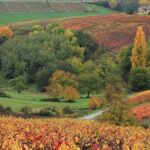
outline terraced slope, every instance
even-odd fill
[[[13,13],[24,12],[29,12],[29,10],[26,6],[25,3],[21,2],[7,2],[7,6],[10,8]]]
[[[9,10],[3,2],[0,2],[0,13],[9,13]]]
[[[41,2],[27,2],[27,5],[31,8],[32,12],[49,12],[50,11],[48,6]]]
[[[54,3],[49,3],[50,8],[55,12],[65,12],[66,11],[64,6],[63,3],[59,3],[53,2]]]

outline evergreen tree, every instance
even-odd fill
[[[140,67],[144,68],[146,66],[147,56],[146,43],[145,36],[145,32],[144,34],[143,29],[142,27],[138,27],[138,28],[135,39],[134,44],[134,48],[132,50],[131,63],[132,61],[132,69],[137,68],[135,67]]]

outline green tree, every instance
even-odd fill
[[[84,55],[85,58],[83,59],[87,60],[91,58],[92,58],[92,57],[94,53],[98,48],[98,45],[94,39],[95,38],[91,35],[81,30],[78,31],[74,33],[76,34],[73,34],[77,37],[78,43],[80,47],[84,47],[85,48]]]
[[[149,81],[150,76],[148,70],[146,68],[142,68],[138,67],[139,68],[135,68],[131,70],[129,77],[129,84],[132,91],[140,91],[148,89],[150,84],[150,79]]]
[[[121,10],[124,11],[125,11],[130,14],[137,10],[138,6],[138,4],[137,0],[122,0],[120,4],[121,6]]]
[[[96,91],[100,90],[100,79],[98,74],[93,72],[94,73],[88,73],[82,74],[78,76],[79,88],[79,89],[81,92],[82,93],[87,93],[87,98],[91,97],[90,96],[90,93],[96,92]]]
[[[120,71],[121,69],[121,73],[123,77],[126,82],[128,81],[128,76],[130,72],[131,68],[131,58],[133,46],[132,45],[130,46],[126,47],[128,46],[123,46],[120,51],[117,57],[117,62],[118,60]]]

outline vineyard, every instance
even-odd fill
[[[146,91],[140,92],[134,95],[128,99],[128,101],[129,105],[133,105],[140,104],[144,102],[150,101],[150,90],[148,90]]]
[[[53,11],[54,12],[56,12],[63,11],[61,12],[72,11],[70,12],[75,11],[87,11],[83,4],[78,2],[77,3],[65,2],[67,3],[63,2],[64,3],[56,2],[51,2],[47,4],[43,2],[17,2],[13,1],[15,2],[11,2],[7,1],[9,2],[0,2],[0,13],[17,13],[34,12],[49,12],[49,13]]]
[[[86,31],[94,36],[100,46],[103,47],[107,48],[109,50],[119,51],[122,46],[132,44],[134,40],[135,34],[138,26],[142,26],[146,35],[147,40],[149,37],[150,39],[150,16],[138,16],[122,15],[118,14],[118,15],[96,16],[92,17],[87,17],[74,19],[70,21],[63,23],[62,26],[68,29],[75,30],[81,30],[81,29]]]
[[[37,119],[18,119],[11,117],[2,117],[0,120],[0,149],[8,149],[20,150],[27,149],[54,150],[113,150],[111,149],[120,150],[128,150],[132,149],[137,150],[150,150],[150,130],[148,129],[128,127],[115,126],[104,124],[94,121],[89,121],[87,120],[83,121],[79,120],[63,119],[52,119],[48,120],[48,119],[43,120]]]
[[[150,118],[150,103],[146,103],[148,104],[144,104],[137,107],[131,109],[132,111],[131,110],[132,114],[136,115],[136,116],[139,121],[143,120],[141,119]]]

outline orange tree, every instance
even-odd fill
[[[78,90],[71,86],[66,86],[65,88],[65,92],[64,92],[66,97],[70,100],[73,100],[78,98],[79,97],[79,93]]]
[[[55,72],[54,72],[52,76],[49,80],[50,84],[46,89],[47,89],[47,93],[52,96],[52,98],[56,99],[60,97],[64,97],[67,96],[67,98],[73,98],[73,99],[78,97],[78,95],[79,95],[77,90],[75,89],[78,87],[78,83],[77,80],[76,75],[73,74],[69,72],[61,71],[63,70],[59,70]]]
[[[13,36],[13,32],[9,26],[3,26],[5,27],[0,27],[0,43],[2,43],[9,38]]]

